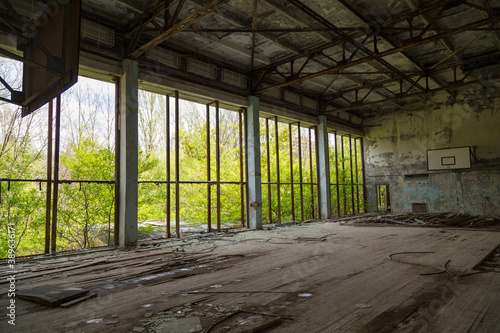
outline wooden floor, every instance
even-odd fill
[[[16,328],[8,325],[4,314],[0,323],[0,332],[189,332],[197,332],[263,332],[500,332],[500,273],[485,273],[463,276],[475,272],[474,267],[500,244],[500,232],[435,228],[353,226],[327,222],[316,222],[299,225],[285,226],[269,230],[236,232],[198,236],[155,244],[126,251],[111,250],[91,253],[81,256],[69,256],[18,265],[17,290],[46,285],[86,288],[97,293],[97,297],[68,308],[51,308],[28,301],[17,299]],[[6,267],[2,266],[0,272],[0,288],[7,289]],[[0,298],[1,309],[5,309],[8,299],[3,291]],[[400,252],[431,252],[427,253],[404,253]]]

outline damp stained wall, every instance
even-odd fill
[[[461,92],[456,98],[445,95],[439,95],[430,102],[423,102],[418,105],[408,106],[399,112],[368,119],[365,123],[365,162],[368,210],[372,212],[377,211],[377,202],[376,185],[389,185],[391,212],[411,212],[411,203],[427,203],[429,212],[450,212],[477,215],[500,215],[500,100],[497,87],[482,87]],[[427,171],[427,150],[457,147],[472,146],[473,156],[471,169],[436,171]],[[411,180],[408,175],[423,174]]]

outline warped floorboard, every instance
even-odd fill
[[[465,274],[480,273],[471,269],[500,244],[500,232],[435,228],[375,227],[358,227],[323,221],[266,230],[203,235],[143,246],[137,249],[96,252],[87,255],[40,260],[18,265],[17,290],[46,285],[84,288],[97,293],[97,297],[68,308],[50,308],[20,299],[16,301],[16,327],[9,326],[4,318],[0,323],[0,332],[174,332],[172,325],[180,325],[185,318],[199,319],[204,331],[228,316],[210,332],[243,332],[251,330],[277,332],[500,332],[500,273]],[[0,288],[7,288],[7,268],[0,265]],[[0,304],[4,310],[9,299],[2,293]]]

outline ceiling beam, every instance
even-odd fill
[[[348,11],[354,15],[359,19],[366,24],[370,24],[370,20],[366,17],[349,3],[344,0],[338,0],[339,3]],[[426,68],[421,64],[412,56],[406,51],[402,51],[401,53],[405,58],[422,71],[425,72]],[[379,35],[386,40],[392,47],[398,46],[393,37],[392,37],[385,32],[382,28]],[[440,86],[444,86],[444,81],[438,78],[431,74],[429,76],[434,82]],[[410,7],[413,9],[411,10],[416,10],[417,8]],[[455,60],[460,60],[457,56]],[[421,18],[424,14],[420,14]],[[405,0],[410,1],[412,0]]]
[[[492,31],[492,35],[496,41],[497,47],[500,51],[500,36],[498,32],[496,31]],[[489,9],[490,9],[490,7],[486,0],[481,0],[482,5],[486,8]],[[487,18],[489,15],[489,13],[483,11],[483,17]],[[492,28],[492,25],[489,25],[490,28]]]
[[[159,35],[137,49],[128,56],[135,59],[152,48],[164,42],[174,35],[182,31],[201,19],[229,1],[230,0],[214,0],[204,7],[170,28],[159,34]]]
[[[382,52],[374,55],[358,59],[345,64],[344,64],[312,74],[297,78],[281,83],[260,89],[256,92],[262,92],[269,89],[282,87],[305,81],[322,75],[335,73],[340,71],[340,70],[348,68],[374,60],[374,58],[381,58],[407,50],[418,46],[437,41],[444,38],[459,34],[471,28],[479,27],[500,21],[500,14],[497,14],[488,18],[477,21],[458,28],[452,31],[442,33],[425,38],[409,41],[403,45]]]
[[[404,94],[393,97],[386,100],[364,103],[360,103],[350,106],[333,110],[327,110],[326,113],[331,113],[356,109],[374,106],[374,105],[379,104],[390,101],[396,101],[410,98],[421,97],[427,95],[432,95],[438,92],[446,90],[452,90],[461,88],[472,85],[480,84],[484,82],[484,78],[471,81],[463,82],[459,81],[451,83],[446,86],[433,89],[426,92],[422,92],[409,94]],[[494,81],[500,79],[500,73],[487,79]]]
[[[332,23],[320,15],[311,8],[307,6],[299,0],[288,0],[288,2],[295,6],[325,26],[329,27],[334,29],[335,33],[343,38],[352,45],[356,47],[356,50],[359,50],[368,55],[372,59],[378,62],[387,68],[392,71],[403,79],[409,82],[414,86],[422,91],[427,90],[407,76],[401,71],[380,57],[375,57],[376,53],[366,47],[361,43],[357,41],[347,34],[341,31]]]

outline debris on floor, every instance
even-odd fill
[[[341,218],[337,220],[342,224],[353,225],[369,225],[378,224],[414,226],[437,227],[477,228],[500,229],[500,218],[493,216],[473,216],[465,214],[446,213],[415,213],[393,214],[385,214],[381,215],[377,214],[371,214],[360,216]]]
[[[17,293],[17,297],[36,302],[53,307],[61,305],[63,307],[68,307],[70,306],[91,298],[95,296],[95,294],[89,294],[88,290],[81,288],[76,288],[48,285],[45,285],[26,290],[22,290]]]

